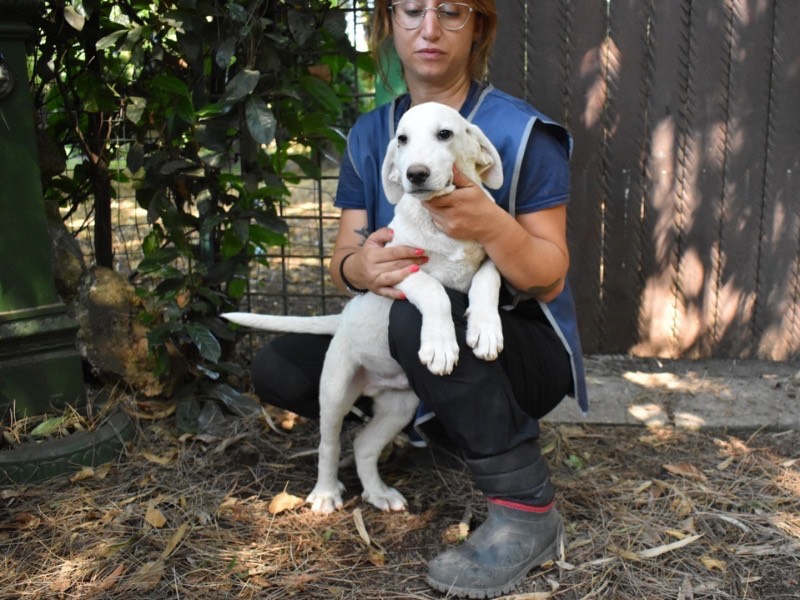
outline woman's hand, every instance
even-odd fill
[[[367,221],[365,211],[349,209],[342,212],[338,234],[330,266],[330,271],[333,281],[339,289],[345,289],[344,276],[351,288],[366,290],[394,299],[404,299],[403,293],[393,287],[399,283],[428,261],[423,249],[406,246],[386,246],[393,238],[393,231],[387,227],[382,228],[365,237]]]
[[[393,238],[394,232],[387,227],[376,231],[369,236],[360,250],[347,260],[348,274],[351,268],[359,274],[359,280],[365,283],[365,287],[374,293],[394,299],[405,299],[404,293],[394,287],[411,274],[417,272],[422,264],[426,263],[428,259],[424,254],[424,249],[407,246],[386,246]],[[350,262],[356,263],[351,267]]]
[[[446,195],[433,198],[424,203],[437,227],[450,237],[456,239],[482,241],[483,236],[492,228],[492,219],[503,216],[505,212],[497,206],[491,198],[487,196],[486,192],[460,172],[454,167],[453,171],[454,177],[453,182],[457,189]]]

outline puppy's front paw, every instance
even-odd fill
[[[407,509],[407,503],[402,494],[395,489],[384,485],[382,490],[364,490],[362,497],[363,499],[382,511],[401,511]]]
[[[346,487],[339,481],[332,489],[328,485],[323,485],[318,483],[306,499],[306,503],[311,505],[312,512],[323,514],[330,514],[343,506],[342,493]]]
[[[472,349],[476,357],[488,361],[495,360],[503,349],[504,340],[501,321],[496,311],[484,313],[468,313],[467,342]]]
[[[431,372],[436,375],[446,375],[451,373],[458,361],[459,351],[458,345],[452,325],[449,330],[443,329],[436,331],[427,332],[423,330],[420,348],[418,355],[422,364],[426,365]]]

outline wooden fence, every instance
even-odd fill
[[[800,0],[498,0],[502,26],[491,74],[497,87],[523,97],[570,128],[575,138],[569,232],[572,249],[572,282],[580,312],[582,337],[587,353],[632,353],[651,356],[792,359],[800,352],[800,37]]]

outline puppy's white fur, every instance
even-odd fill
[[[426,103],[409,109],[401,120],[382,166],[382,180],[387,197],[396,207],[390,226],[395,232],[391,245],[406,245],[425,249],[429,261],[397,286],[423,315],[419,357],[434,375],[449,375],[458,360],[458,348],[446,286],[469,294],[467,341],[477,357],[493,361],[502,349],[503,338],[498,309],[500,275],[478,242],[451,239],[436,227],[423,203],[432,197],[453,192],[453,165],[473,182],[497,189],[502,183],[502,166],[496,149],[477,126],[468,123],[457,111],[438,103]],[[343,419],[361,394],[374,398],[374,416],[354,441],[356,467],[364,489],[363,498],[381,510],[403,510],[407,503],[398,491],[386,485],[379,476],[377,462],[382,450],[414,415],[418,400],[400,366],[390,355],[387,331],[392,300],[370,293],[350,299],[341,314],[322,317],[294,317],[228,313],[222,316],[239,324],[272,331],[334,334],[325,358],[320,384],[320,426],[319,467],[317,484],[306,500],[315,512],[328,513],[342,506],[343,485],[337,480],[340,455],[340,435]]]

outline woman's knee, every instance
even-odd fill
[[[394,359],[403,364],[405,359],[410,357],[418,360],[419,343],[422,320],[420,312],[410,301],[394,301],[391,307],[390,312],[388,336],[390,350]]]
[[[409,301],[394,301],[390,310],[389,329],[388,334],[390,347],[393,358],[402,364],[404,358],[411,358],[418,361],[418,353],[420,345],[420,336],[422,324],[422,316],[416,306]],[[451,312],[459,345],[465,345],[464,335],[466,326],[465,314],[468,305],[467,294],[446,288],[451,305]],[[459,329],[464,331],[460,334]]]

